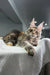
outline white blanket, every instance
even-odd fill
[[[50,62],[50,39],[46,38],[45,38],[40,41],[39,42],[38,46],[36,47],[34,47],[36,52],[34,56],[32,57],[27,55],[27,53],[24,49],[24,48],[19,47],[15,47],[14,45],[14,47],[6,46],[4,42],[2,41],[4,40],[0,40],[0,75],[38,75],[40,73],[41,69],[43,66],[44,65],[49,62]]]

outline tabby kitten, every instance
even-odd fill
[[[13,45],[11,46],[17,45],[25,48],[28,53],[28,54],[33,55],[34,55],[35,51],[33,47],[34,46],[36,45],[37,47],[38,42],[39,38],[40,40],[41,32],[43,25],[44,22],[42,22],[37,28],[35,25],[34,17],[30,25],[30,26],[25,32],[21,32],[17,30],[15,30],[11,32],[5,36],[3,38],[4,42],[8,45]]]
[[[41,37],[41,33],[43,26],[44,22],[40,23],[40,25],[36,26],[35,27],[35,22],[33,17],[32,23],[31,21],[30,26],[25,33],[25,35],[26,33],[30,42],[33,46],[36,46],[37,45],[39,40]],[[31,38],[30,40],[29,38],[30,36]]]

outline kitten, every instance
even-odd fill
[[[25,48],[28,51],[29,54],[33,55],[34,52],[36,51],[34,49],[33,46],[37,46],[38,45],[38,42],[41,37],[41,31],[42,31],[43,26],[44,22],[40,23],[40,25],[37,26],[37,27],[35,25],[34,17],[30,25],[30,27],[25,31],[24,36],[26,34],[26,37],[25,40],[23,40],[23,38],[21,40],[20,39],[18,40],[19,43],[20,43],[20,45],[22,45],[22,43],[19,42],[19,40],[22,42],[22,41],[24,41],[23,46],[25,42]],[[20,38],[20,37],[19,37]]]
[[[43,25],[44,22],[43,22],[37,27],[36,28],[34,18],[31,23],[29,28],[24,32],[21,32],[17,30],[15,30],[11,32],[5,36],[3,38],[4,42],[8,45],[12,45],[13,46],[17,44],[17,45],[25,48],[28,53],[28,54],[33,55],[34,55],[35,51],[33,47],[34,46],[36,45],[37,47],[38,41],[39,40],[41,33],[40,35]]]
[[[36,26],[35,25],[35,24],[34,17],[30,25],[30,26],[25,33],[26,34],[28,34],[26,35],[31,37],[30,42],[33,46],[35,45],[36,46],[37,45],[39,40],[41,37],[41,33],[43,26],[44,22],[40,23],[40,25]]]

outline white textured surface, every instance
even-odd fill
[[[7,46],[2,39],[1,41],[0,39],[0,54],[9,54],[16,53],[16,54],[20,53],[18,54],[23,53],[27,53],[25,49],[20,47],[12,46]]]
[[[19,47],[10,47],[6,46],[2,40],[0,40],[0,75],[38,75],[41,70],[41,69],[43,66],[44,65],[49,62],[50,62],[50,39],[46,38],[45,38],[40,41],[39,42],[38,46],[36,47],[34,47],[36,51],[35,55],[32,57],[27,55],[27,53],[23,48]],[[16,51],[17,48],[18,51]]]

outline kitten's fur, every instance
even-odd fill
[[[38,27],[36,27],[34,22],[34,17],[30,25],[30,27],[27,29],[27,31],[24,32],[20,32],[21,31],[15,30],[13,31],[8,34],[7,35],[3,37],[3,39],[4,41],[7,45],[13,45],[13,46],[15,45],[18,44],[19,46],[22,46],[25,47],[26,50],[28,51],[29,54],[32,55],[34,54],[35,51],[33,47],[33,45],[36,45],[37,47],[38,41],[41,35],[40,33],[41,33],[42,27],[43,27],[43,24],[44,22],[41,23]],[[11,42],[9,43],[9,42]],[[11,43],[11,44],[10,44]]]

